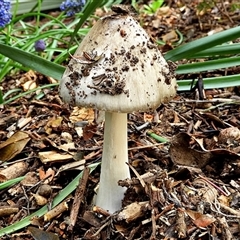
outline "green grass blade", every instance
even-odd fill
[[[13,179],[9,180],[0,184],[0,190],[2,190],[11,186],[23,180],[25,177],[23,176],[24,177],[20,177]]]
[[[239,86],[240,86],[240,74],[236,74],[236,75],[225,76],[208,78],[203,78],[204,84],[204,89],[224,88],[228,87]],[[192,80],[180,80],[176,83],[178,83],[178,91],[189,91],[191,87]]]
[[[21,92],[23,90],[19,88],[17,88],[13,89],[8,90],[8,92],[7,93],[3,95],[3,99],[5,99],[9,96],[18,92]]]
[[[226,68],[235,66],[240,65],[240,57],[233,57],[231,58],[225,58],[221,59],[213,60],[202,62],[194,63],[179,65],[176,71],[177,74],[181,74],[192,73],[207,71],[217,69]]]
[[[206,58],[218,56],[222,56],[238,54],[240,53],[240,43],[236,43],[232,44],[227,44],[213,47],[209,49],[204,50],[192,55],[187,59],[194,58]]]
[[[36,92],[39,90],[43,90],[42,89],[54,87],[58,85],[58,83],[55,83],[51,84],[47,84],[40,87],[39,87],[29,90],[25,92],[21,92],[20,94],[13,96],[15,97],[10,97],[8,100],[7,97],[8,95],[12,94],[14,90],[19,91],[21,91],[21,89],[14,89],[7,92],[3,97],[4,101],[3,100],[3,104],[8,104],[17,99],[25,96],[31,93]]]
[[[0,237],[1,237],[7,234],[10,234],[23,228],[29,225],[30,225],[31,221],[32,218],[36,217],[40,217],[44,215],[44,214],[48,212],[48,210],[47,206],[42,207],[42,208],[21,220],[7,227],[0,229]],[[54,199],[52,203],[52,207],[54,207],[60,203],[75,190],[79,183],[79,179],[82,177],[82,173],[84,172],[82,172],[63,189]],[[88,166],[90,168],[90,172],[91,172],[101,163],[96,163]]]
[[[0,104],[3,104],[3,94],[1,88],[0,89]]]
[[[240,26],[237,27],[233,28],[232,28],[215,34],[210,36],[204,37],[200,39],[187,43],[172,50],[165,54],[165,59],[169,60],[174,61],[191,57],[192,55],[197,53],[198,52],[205,50],[214,46],[219,45],[232,40],[237,39],[240,35]]]
[[[25,66],[26,66],[43,74],[47,76],[52,77],[55,79],[60,80],[65,69],[64,67],[55,63],[51,62],[48,61],[40,57],[17,48],[14,48],[10,46],[3,44],[0,43],[0,53],[8,57],[13,60],[18,62]]]

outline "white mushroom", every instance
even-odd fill
[[[127,139],[127,113],[135,111],[147,111],[155,109],[163,102],[167,102],[175,95],[177,87],[173,72],[157,48],[147,34],[133,17],[127,14],[115,14],[100,19],[92,28],[81,43],[66,70],[60,83],[60,95],[64,101],[77,106],[93,107],[97,109],[105,111],[105,120],[104,139],[100,180],[99,189],[96,200],[96,204],[112,213],[120,209],[122,200],[126,189],[118,186],[118,181],[123,179],[130,178],[129,168],[126,163],[128,162]]]

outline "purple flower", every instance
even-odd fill
[[[0,28],[3,27],[5,27],[11,20],[12,15],[11,15],[10,11],[11,5],[11,1],[9,0],[1,0],[0,3]]]
[[[76,13],[81,11],[83,6],[85,5],[86,1],[84,0],[67,0],[61,3],[63,4],[60,5],[60,9],[61,11],[65,11],[67,16],[72,16]]]
[[[34,47],[37,52],[41,52],[45,50],[46,46],[45,41],[41,39],[37,41],[36,40]]]

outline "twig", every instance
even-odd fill
[[[109,220],[111,216],[107,217],[108,218],[104,221],[106,221],[92,236],[93,237],[99,236],[98,235],[109,223],[109,221],[107,220]]]
[[[224,209],[224,210],[229,212],[234,215],[236,215],[236,217],[240,218],[240,212],[225,205],[221,203],[220,202],[220,207]]]
[[[102,215],[107,217],[111,215],[109,212],[104,209],[102,209],[102,208],[98,206],[94,206],[93,209],[94,212]]]
[[[128,151],[135,150],[143,149],[156,147],[162,145],[166,144],[164,143],[158,143],[154,144],[141,146],[136,147],[128,148]]]
[[[79,184],[76,190],[74,199],[70,215],[70,223],[68,229],[68,231],[72,231],[76,223],[77,218],[80,206],[82,201],[84,197],[84,195],[86,188],[87,183],[90,171],[90,168],[86,167],[83,172],[83,175],[79,182]]]
[[[221,0],[221,1],[222,8],[219,7],[218,7],[217,3],[216,6],[220,12],[226,16],[233,25],[234,22],[229,15],[227,11],[223,0]],[[222,10],[223,7],[224,11],[222,11]]]
[[[174,204],[170,204],[168,205],[164,208],[163,208],[162,212],[161,212],[155,216],[155,218],[156,220],[162,216],[167,212],[173,209],[174,208]]]
[[[150,239],[151,240],[155,240],[156,238],[156,224],[155,211],[153,208],[151,211],[152,228],[152,233]]]
[[[223,218],[218,218],[219,222],[222,226],[222,229],[225,234],[224,239],[228,240],[232,240],[233,238],[232,234],[231,233],[225,217],[221,217]]]
[[[142,225],[140,223],[138,226],[133,228],[130,233],[128,237],[128,240],[130,240],[134,239],[135,234],[136,234]]]
[[[29,211],[30,202],[24,187],[22,184],[21,187],[23,191],[23,193],[26,199],[27,205],[26,209],[29,216],[30,214],[30,209]]]
[[[145,183],[141,176],[140,175],[130,164],[126,163],[134,173],[140,182],[143,188],[145,189],[146,184]]]

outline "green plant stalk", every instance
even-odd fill
[[[40,18],[39,14],[41,11],[42,0],[38,0],[37,5],[37,17],[36,24],[38,28],[40,25]]]
[[[2,229],[0,229],[0,237],[1,237],[7,234],[10,234],[23,228],[31,224],[31,219],[35,217],[41,217],[46,213],[48,212],[48,209],[46,205],[45,206],[30,215],[19,221],[9,226]],[[79,183],[79,180],[82,176],[83,172],[82,172],[73,180],[53,199],[52,206],[53,208],[63,201],[65,198],[75,190]],[[88,166],[90,168],[90,172],[91,172],[101,163],[96,163]]]
[[[169,140],[156,134],[152,132],[147,132],[147,135],[159,142],[164,143],[169,142]]]

